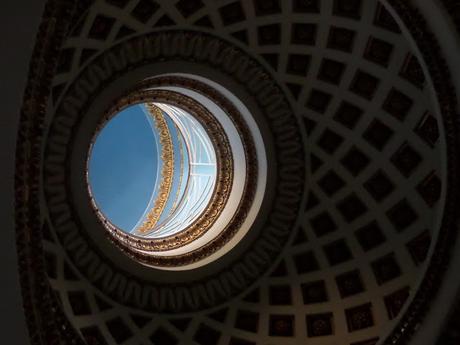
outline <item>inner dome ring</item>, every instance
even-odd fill
[[[182,75],[165,75],[146,79],[126,92],[112,104],[95,132],[117,112],[130,104],[151,102],[159,104],[167,104],[184,109],[197,118],[201,117],[201,123],[215,144],[216,153],[218,157],[220,174],[213,197],[214,204],[210,203],[192,228],[189,227],[175,235],[155,239],[133,236],[111,226],[101,215],[97,214],[100,221],[109,235],[109,239],[127,255],[139,263],[152,267],[160,267],[167,270],[182,270],[201,266],[217,259],[232,249],[249,230],[260,205],[261,192],[265,187],[265,157],[264,150],[255,146],[253,135],[260,141],[258,130],[254,133],[252,119],[248,125],[247,114],[234,96],[202,80]],[[258,170],[261,163],[263,172],[260,177]],[[94,210],[98,213],[94,203],[90,200]]]
[[[233,178],[233,161],[231,157],[231,149],[225,132],[217,121],[207,109],[191,98],[173,91],[161,90],[146,90],[137,92],[136,96],[130,94],[126,97],[122,98],[112,107],[108,111],[103,121],[98,127],[92,145],[98,134],[108,122],[122,110],[132,105],[144,103],[152,106],[152,110],[159,109],[157,104],[170,105],[186,110],[196,120],[202,125],[212,142],[217,161],[216,182],[210,200],[194,222],[173,235],[155,238],[142,236],[138,234],[128,234],[113,224],[99,209],[92,194],[91,187],[88,188],[93,206],[99,218],[114,237],[126,245],[147,251],[163,251],[181,247],[203,235],[209,228],[220,214],[228,199]],[[161,179],[170,179],[173,177],[165,175]],[[91,150],[88,159],[91,155]]]

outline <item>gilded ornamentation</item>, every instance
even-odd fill
[[[105,294],[112,295],[125,305],[147,310],[179,312],[199,309],[215,306],[243,291],[272,266],[274,258],[281,252],[295,225],[305,187],[305,166],[303,146],[297,119],[276,82],[272,82],[270,76],[257,62],[229,44],[210,35],[192,32],[169,32],[167,38],[165,33],[152,34],[124,41],[110,49],[110,60],[105,53],[94,60],[77,78],[76,83],[83,85],[92,85],[92,90],[81,94],[80,103],[65,101],[74,97],[76,88],[69,88],[61,98],[53,122],[65,123],[70,129],[51,125],[44,163],[45,180],[44,193],[49,211],[51,228],[62,242],[63,247],[73,265],[96,287]],[[156,53],[154,47],[165,46],[165,50],[178,44],[184,45],[175,58],[191,61],[208,66],[211,58],[216,59],[211,66],[241,85],[259,107],[262,121],[268,125],[270,134],[264,137],[268,144],[276,148],[275,154],[267,157],[275,170],[269,177],[267,187],[273,194],[274,203],[264,200],[263,208],[267,211],[258,216],[256,230],[262,230],[247,242],[247,246],[231,264],[218,268],[209,285],[209,278],[198,277],[192,282],[163,285],[158,280],[140,276],[135,272],[126,273],[114,262],[89,243],[87,231],[96,229],[82,228],[78,208],[55,176],[63,176],[66,186],[71,188],[64,164],[55,164],[49,159],[50,155],[65,153],[62,162],[66,162],[72,157],[61,140],[51,140],[55,135],[66,138],[75,134],[79,114],[84,118],[85,111],[104,89],[120,76],[136,67],[163,61],[165,57],[163,51]],[[234,105],[215,89],[196,80],[169,76],[144,81],[148,85],[159,88],[163,85],[184,87],[207,96],[224,110],[234,124],[243,140],[244,150],[246,154],[247,171],[242,200],[227,229],[223,230],[213,241],[187,254],[170,257],[144,255],[139,251],[129,251],[129,247],[115,236],[107,236],[127,255],[133,257],[134,261],[157,266],[181,266],[199,261],[214,253],[231,240],[244,222],[252,202],[257,185],[257,157],[251,133],[243,118]],[[127,50],[138,55],[136,62],[122,58]],[[119,70],[112,70],[111,60],[120,61]],[[149,298],[164,293],[168,293],[171,299]],[[163,271],[150,270],[150,276],[163,275]],[[138,102],[149,102],[146,95],[138,97]],[[80,181],[87,181],[83,173]],[[124,233],[124,239],[128,241],[130,237]],[[95,72],[102,77],[94,79]],[[216,54],[209,54],[211,47]],[[222,164],[229,164],[227,157]],[[227,169],[225,179],[230,177]],[[51,200],[62,200],[57,204]],[[195,55],[207,57],[198,59]],[[102,120],[107,114],[100,114]],[[72,236],[72,241],[64,240]],[[237,54],[228,54],[234,50]],[[136,298],[142,295],[148,298]]]
[[[161,110],[152,103],[147,103],[146,106],[150,114],[153,118],[160,137],[162,166],[161,179],[157,200],[156,199],[152,208],[148,213],[145,220],[135,231],[144,234],[151,232],[159,220],[168,200],[171,190],[174,172],[174,153],[172,141],[169,129],[166,121]]]
[[[18,252],[24,303],[30,333],[38,344],[49,344],[59,340],[63,343],[82,343],[62,312],[46,281],[42,248],[39,243],[43,232],[40,228],[40,212],[38,204],[40,190],[41,146],[45,141],[42,135],[46,102],[51,86],[49,77],[55,66],[62,38],[68,32],[64,29],[71,23],[72,2],[49,0],[40,30],[33,59],[34,67],[29,77],[20,123],[21,135],[18,144],[16,167],[16,210]],[[67,210],[66,196],[50,181],[46,187],[52,226],[62,240],[72,236],[72,241],[63,241],[63,249],[85,277],[91,276],[91,272],[98,271],[98,277],[90,281],[108,295],[110,290],[122,303],[158,310],[165,304],[167,308],[190,309],[212,305],[227,299],[232,292],[226,294],[228,282],[237,281],[226,277],[235,275],[236,268],[240,268],[238,276],[243,281],[242,286],[232,286],[232,290],[241,291],[266,270],[266,264],[258,264],[252,277],[247,272],[247,267],[242,260],[225,268],[222,274],[217,274],[213,285],[200,281],[174,289],[169,286],[160,288],[171,292],[171,299],[152,298],[149,302],[140,301],[135,293],[138,282],[118,269],[117,265],[101,258],[100,254],[85,243],[85,237],[79,232]],[[449,250],[453,244],[457,231],[453,225],[455,212],[451,209],[457,204],[451,194],[457,192],[455,188],[450,188],[447,214],[432,264],[428,270],[429,274],[422,284],[422,291],[418,293],[412,306],[385,343],[400,344],[407,343],[425,313],[434,291],[438,291],[445,267],[448,263]],[[436,40],[429,32],[423,19],[417,11],[401,2],[391,1],[403,21],[411,26],[410,30],[423,55],[428,62],[427,67],[434,81],[434,87],[439,92],[442,111],[447,125],[456,118],[453,90],[450,74],[443,62],[440,49],[432,49]],[[456,187],[457,173],[457,156],[451,151],[449,155],[449,181]],[[283,236],[277,224],[273,225],[268,220],[267,229],[260,239],[270,234],[282,243]],[[160,287],[142,280],[142,294],[159,296]],[[447,136],[452,150],[457,140],[457,126],[450,123]],[[263,258],[262,253],[267,253],[266,246],[257,251],[257,244],[248,252],[259,259]],[[46,172],[48,176],[60,176],[60,167]],[[184,290],[196,292],[191,303],[185,296]],[[50,199],[57,195],[56,200],[65,200],[57,207]],[[279,171],[296,164],[290,162],[279,166]],[[270,214],[277,214],[279,208],[276,204]],[[264,261],[253,259],[248,261],[255,265]],[[81,10],[75,13],[76,18],[85,11]],[[165,45],[172,45],[171,40],[165,40]],[[209,302],[209,295],[218,297]],[[108,83],[107,79],[101,79],[101,84]],[[239,66],[233,60],[230,66]],[[71,115],[64,114],[68,119],[72,121]],[[98,93],[92,90],[91,97]],[[191,37],[200,36],[192,32]],[[78,251],[78,261],[74,258]],[[162,51],[159,57],[165,58]],[[280,204],[284,207],[282,196]],[[290,137],[282,142],[291,141]],[[186,39],[193,44],[193,39]],[[78,5],[85,2],[79,0]],[[200,47],[200,52],[206,49]]]
[[[216,185],[207,207],[197,219],[184,230],[176,234],[160,238],[145,238],[128,235],[123,231],[112,224],[97,210],[98,217],[116,241],[128,252],[149,251],[153,253],[148,255],[154,256],[153,252],[169,250],[184,246],[202,236],[215,222],[223,210],[230,194],[233,181],[233,163],[232,154],[229,142],[224,131],[219,123],[207,109],[192,99],[176,92],[163,90],[150,90],[142,84],[130,92],[127,97],[121,99],[107,112],[109,120],[120,109],[135,103],[143,102],[153,99],[159,102],[172,104],[181,107],[186,110],[197,119],[207,132],[213,144],[217,160]],[[151,214],[152,222],[142,228],[145,232],[149,231],[158,220],[164,208],[155,209],[156,202]],[[155,121],[160,117],[164,120],[161,109],[148,102],[149,106],[149,112],[155,117]],[[164,140],[172,140],[166,126]],[[169,198],[170,189],[164,189],[165,200]],[[165,176],[173,178],[172,171],[167,171]],[[254,175],[257,168],[253,167],[250,174]],[[163,131],[163,124],[158,128]]]

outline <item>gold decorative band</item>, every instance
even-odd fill
[[[257,185],[258,166],[256,149],[249,129],[237,108],[216,90],[198,81],[181,77],[170,76],[151,79],[137,85],[108,110],[105,117],[106,121],[127,106],[140,103],[151,104],[152,100],[180,107],[190,113],[203,126],[212,142],[217,157],[217,169],[216,184],[211,199],[206,208],[198,218],[185,229],[176,234],[159,238],[147,238],[126,233],[112,224],[94,205],[97,214],[115,244],[128,255],[137,261],[152,266],[180,266],[192,263],[210,255],[226,244],[235,234],[244,222],[254,198]],[[160,86],[165,85],[173,85],[192,90],[205,95],[221,106],[234,124],[243,143],[246,166],[246,175],[243,194],[236,212],[230,221],[215,238],[202,246],[187,253],[170,256],[159,256],[156,252],[170,250],[185,246],[205,234],[212,226],[220,215],[228,201],[232,188],[234,175],[233,156],[229,140],[224,129],[219,122],[209,110],[195,100],[178,92],[162,89],[151,89],[152,85]]]
[[[161,177],[161,181],[158,192],[158,195],[151,210],[147,214],[144,221],[135,231],[142,234],[146,234],[153,230],[161,216],[168,200],[171,190],[174,173],[174,159],[173,144],[168,126],[161,109],[160,109],[152,103],[147,103],[146,107],[150,114],[153,118],[160,137],[162,166]]]
[[[181,247],[195,240],[204,234],[215,222],[223,210],[229,197],[233,181],[233,159],[230,144],[224,130],[212,113],[198,102],[187,96],[173,91],[165,90],[152,90],[141,88],[132,93],[127,97],[122,98],[107,111],[109,115],[104,118],[110,118],[121,109],[133,104],[145,103],[152,116],[160,116],[164,121],[163,112],[159,113],[160,109],[150,102],[154,99],[157,102],[175,105],[189,112],[203,126],[210,138],[214,149],[216,153],[217,165],[216,183],[210,200],[206,208],[194,222],[178,233],[160,238],[144,238],[145,233],[137,233],[127,234],[122,230],[113,225],[104,215],[97,213],[114,240],[124,247],[128,251],[138,251],[153,252],[170,250]],[[158,215],[164,211],[164,207],[156,209],[155,205],[151,215],[152,223],[145,227],[145,231],[149,231],[151,226],[158,225]],[[169,198],[173,186],[166,191],[165,197]],[[171,178],[174,176],[171,171]]]

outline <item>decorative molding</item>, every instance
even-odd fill
[[[16,230],[16,240],[22,296],[30,343],[34,345],[58,345],[64,343],[68,344],[85,345],[81,338],[77,334],[63,312],[62,307],[54,297],[46,275],[43,252],[40,202],[40,170],[41,142],[43,138],[43,123],[60,48],[71,26],[72,21],[81,15],[80,10],[90,5],[86,0],[77,3],[72,0],[50,0],[46,3],[29,66],[29,75],[24,94],[23,105],[20,113],[16,157],[15,186]]]
[[[161,61],[173,56],[182,59],[195,59],[207,65],[211,64],[235,79],[237,83],[251,92],[270,121],[270,128],[276,141],[280,189],[288,198],[277,197],[274,214],[267,222],[266,229],[248,252],[230,267],[205,281],[200,281],[187,285],[172,286],[165,284],[152,284],[137,280],[125,272],[120,272],[90,243],[79,232],[78,227],[69,227],[67,231],[59,234],[63,244],[73,240],[73,247],[66,253],[71,257],[79,253],[79,262],[73,261],[83,275],[102,292],[122,304],[149,311],[192,311],[217,305],[247,289],[264,272],[268,269],[283,246],[295,223],[293,214],[299,210],[305,178],[304,151],[295,120],[282,93],[267,73],[258,74],[261,69],[256,67],[252,59],[245,60],[234,56],[240,53],[222,48],[215,49],[208,44],[210,37],[202,38],[201,34],[191,33],[185,38],[165,35],[151,44],[136,41],[150,49],[149,61]],[[50,293],[43,266],[43,249],[41,245],[40,212],[39,206],[40,192],[40,152],[43,142],[42,134],[44,122],[45,107],[50,89],[50,78],[56,64],[56,57],[66,30],[68,16],[56,9],[69,8],[70,2],[49,1],[31,66],[31,73],[25,96],[18,143],[16,182],[17,240],[24,302],[32,341],[37,344],[58,344],[58,337],[62,336],[65,343],[81,342],[69,325],[69,321],[60,313],[57,301]],[[429,32],[423,18],[404,1],[390,1],[409,29],[423,55],[436,90],[443,117],[448,145],[448,193],[446,210],[443,220],[443,226],[425,278],[418,292],[392,334],[384,342],[388,344],[407,344],[428,309],[430,301],[441,283],[444,268],[448,266],[449,252],[455,240],[457,229],[454,224],[457,217],[454,207],[458,204],[458,129],[455,99],[449,76],[435,39]],[[94,72],[111,65],[113,78],[127,70],[127,56],[141,62],[144,58],[132,53],[140,46],[132,46],[133,50],[125,47],[121,69],[112,65],[108,58],[96,57],[86,66]],[[193,53],[192,57],[183,57],[176,47],[190,48]],[[100,89],[112,79],[102,77]],[[54,214],[65,220],[69,213]],[[176,45],[171,42],[173,37],[181,44]],[[281,107],[275,100],[277,96],[281,98]],[[183,301],[183,306],[177,307],[176,301]],[[311,104],[321,110],[321,105]],[[170,301],[166,296],[172,296]]]
[[[160,137],[162,167],[161,176],[161,180],[157,199],[156,199],[152,209],[148,212],[144,221],[137,230],[144,234],[152,230],[158,221],[165,207],[171,191],[172,181],[174,173],[174,154],[171,136],[165,119],[161,110],[152,103],[147,103],[146,105],[150,115],[154,118],[155,125]]]
[[[417,327],[429,309],[429,302],[433,300],[442,282],[444,273],[447,267],[453,246],[456,242],[458,229],[458,213],[456,209],[459,203],[460,191],[458,178],[459,174],[459,150],[460,146],[459,137],[460,130],[457,110],[457,104],[450,74],[435,38],[428,28],[425,20],[420,13],[408,3],[398,0],[387,0],[403,22],[417,44],[418,48],[422,54],[435,89],[444,127],[448,161],[447,168],[447,192],[444,212],[441,226],[435,248],[420,286],[410,304],[395,328],[383,344],[408,344]]]
[[[87,66],[62,98],[49,132],[48,141],[45,157],[45,192],[53,227],[74,264],[94,285],[121,303],[146,310],[175,312],[207,308],[221,303],[243,291],[272,266],[274,257],[280,253],[298,219],[305,181],[305,171],[303,147],[297,120],[280,90],[268,73],[242,51],[211,35],[189,31],[172,31],[149,34],[124,41],[100,56]],[[274,203],[260,235],[245,253],[211,279],[175,286],[150,283],[127,275],[105,257],[80,229],[80,225],[66,194],[54,176],[65,176],[65,164],[55,164],[56,154],[66,162],[70,150],[73,127],[99,92],[114,80],[138,66],[170,58],[172,50],[176,53],[173,58],[188,61],[196,61],[207,66],[211,65],[226,74],[253,96],[269,124],[277,150],[276,155],[278,181]],[[187,260],[194,262],[214,252],[232,237],[246,217],[252,198],[243,198],[245,204],[241,204],[228,229],[207,246],[190,253]],[[201,83],[195,82],[190,86],[210,97],[214,97],[217,103],[225,109],[232,109],[231,105],[220,98],[216,92],[210,93],[200,87]],[[245,194],[254,195],[256,174],[248,174]],[[256,162],[255,152],[250,145],[244,148],[248,154],[248,162]],[[167,264],[176,265],[183,264],[183,258],[172,257]],[[160,301],[154,297],[161,293],[168,293],[172,298]],[[141,295],[148,297],[141,300],[135,297]],[[159,259],[143,257],[143,261]],[[235,123],[241,125],[240,120],[234,119]],[[133,287],[125,290],[123,286]],[[250,142],[245,138],[246,146]],[[62,200],[59,204],[53,200]],[[100,77],[94,79],[95,73]]]
[[[229,198],[233,181],[233,161],[231,148],[224,130],[215,117],[203,106],[189,97],[176,92],[164,90],[152,90],[152,86],[158,86],[169,81],[175,86],[197,89],[197,85],[201,84],[184,77],[164,77],[160,78],[154,78],[135,87],[124,97],[114,104],[106,114],[102,116],[104,123],[115,115],[119,110],[136,103],[147,102],[152,99],[160,102],[177,106],[186,110],[200,122],[210,137],[217,155],[217,163],[216,186],[206,209],[186,230],[179,233],[161,238],[141,238],[137,236],[130,236],[110,223],[99,211],[97,213],[103,224],[112,236],[110,238],[134,259],[148,264],[166,266],[182,265],[192,262],[188,255],[175,256],[171,259],[157,256],[152,252],[169,250],[181,247],[201,237],[211,227],[222,212]],[[238,111],[232,107],[226,108],[228,116],[234,121],[239,119],[237,128],[246,148],[246,163],[248,167],[247,178],[245,182],[245,192],[238,212],[241,223],[245,218],[240,210],[251,204],[254,196],[254,188],[249,188],[249,184],[256,185],[257,168],[254,144],[248,130],[242,120]],[[214,92],[214,97],[221,97],[211,88],[203,86],[200,90]],[[206,251],[213,253],[207,246],[198,249],[207,257]],[[150,250],[151,254],[144,255],[140,253]],[[222,229],[222,236],[230,229]],[[194,260],[199,256],[193,255]],[[227,242],[222,242],[220,247]],[[102,124],[97,127],[102,128]]]

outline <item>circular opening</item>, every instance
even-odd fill
[[[98,133],[92,146],[89,159],[88,174],[90,190],[97,208],[107,222],[128,234],[145,238],[160,238],[175,235],[181,232],[193,223],[207,207],[215,190],[217,175],[217,157],[212,141],[203,126],[190,113],[178,107],[162,103],[141,103],[131,105],[115,114]]]
[[[254,221],[264,196],[266,176],[266,161],[265,150],[259,130],[247,108],[231,93],[210,81],[182,76],[171,75],[147,79],[138,84],[129,92],[111,102],[96,128],[88,150],[86,177],[92,207],[113,243],[133,259],[145,265],[174,270],[191,269],[213,261],[230,251],[247,233]]]

